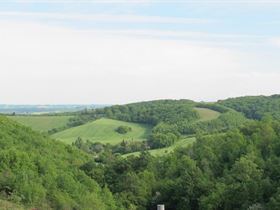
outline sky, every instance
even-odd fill
[[[73,1],[69,0],[0,0],[0,104],[120,104],[141,101],[161,99],[191,99],[197,101],[213,101],[230,97],[250,95],[267,95],[280,94],[280,0],[198,0],[194,1],[134,0]]]

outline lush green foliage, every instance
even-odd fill
[[[147,143],[147,141],[127,141],[123,140],[121,143],[113,145],[111,144],[103,144],[99,142],[92,142],[87,140],[83,140],[80,136],[77,140],[72,143],[72,145],[90,154],[97,156],[106,151],[110,151],[115,154],[122,154],[133,153],[133,152],[149,150],[150,148]]]
[[[58,134],[70,131],[72,145],[66,145],[50,139],[39,134],[6,118],[0,118],[0,209],[2,200],[10,200],[2,205],[14,205],[9,202],[17,203],[29,207],[44,209],[67,209],[84,210],[90,209],[107,210],[116,209],[138,210],[155,209],[157,203],[162,203],[166,205],[166,209],[187,210],[216,210],[231,209],[250,210],[263,209],[276,210],[280,209],[280,122],[273,119],[278,119],[277,100],[279,96],[272,96],[266,104],[251,105],[253,99],[237,99],[236,107],[241,107],[245,115],[255,119],[263,118],[261,121],[247,120],[242,114],[234,110],[232,99],[214,104],[198,104],[185,100],[173,101],[167,100],[139,103],[121,106],[116,106],[95,110],[86,110],[73,118],[73,122],[84,123],[95,119],[95,121],[74,128],[68,129]],[[123,135],[114,131],[121,126],[130,127],[132,130]],[[205,108],[220,112],[214,118]],[[183,134],[192,134],[197,137],[182,140]],[[204,113],[206,121],[199,118],[201,108],[208,113]],[[98,119],[105,116],[122,120]],[[243,107],[251,107],[252,111],[244,111]],[[127,155],[120,155],[136,151],[144,151]],[[148,127],[134,122],[144,122]],[[92,141],[92,136],[96,136],[96,142]],[[145,150],[160,148],[151,150],[151,154]],[[269,115],[275,118],[264,117]],[[138,128],[139,134],[135,134]],[[115,143],[113,145],[103,143]],[[148,125],[153,126],[152,130]]]
[[[97,183],[91,179],[82,171],[77,168],[90,159],[88,155],[74,148],[47,138],[38,133],[32,131],[30,128],[24,127],[4,117],[0,117],[0,198],[10,200],[16,203],[21,203],[27,206],[43,209],[78,209],[82,210],[89,209],[120,209],[109,190],[105,188],[101,189]]]
[[[193,108],[195,102],[188,100],[158,100],[156,101],[142,102],[124,105],[118,105],[107,107],[101,109],[87,110],[80,112],[71,120],[77,121],[83,124],[89,121],[98,119],[104,117],[115,119],[128,122],[143,123],[143,124],[156,125],[161,122],[167,123],[169,124],[181,122],[191,122],[198,119],[199,115]]]
[[[269,115],[276,119],[280,120],[280,95],[273,95],[271,96],[249,96],[245,97],[233,98],[221,101],[219,101],[219,104],[229,107],[245,114],[245,116],[251,119],[255,119],[259,120],[263,118],[264,116]]]
[[[124,152],[133,151],[137,148],[139,152],[144,148],[149,148],[153,149],[167,147],[171,146],[181,138],[181,135],[193,135],[199,133],[209,133],[225,131],[237,127],[246,121],[246,120],[241,114],[221,105],[213,103],[198,103],[188,100],[159,100],[157,101],[143,102],[124,105],[118,105],[95,110],[88,110],[77,115],[76,119],[97,119],[106,116],[106,117],[120,120],[130,122],[144,123],[153,126],[152,132],[147,142],[126,142],[126,148],[119,147],[119,151]],[[75,139],[71,138],[71,142],[75,141],[79,135],[84,140],[90,139],[89,136],[85,136],[81,133],[75,133]],[[67,136],[70,131],[78,130],[78,128],[71,129],[61,132]],[[54,135],[57,138],[61,138],[60,133]]]
[[[187,100],[159,100],[157,101],[143,102],[131,104],[123,105],[118,105],[104,108],[104,111],[107,117],[125,121],[143,123],[155,125],[161,122],[170,123],[177,123],[180,121],[192,121],[199,118],[197,113],[192,109],[194,102]]]
[[[125,105],[121,105],[103,108],[105,115],[112,118],[116,118],[125,121],[140,122],[154,125],[151,135],[148,140],[149,147],[153,149],[158,148],[166,147],[170,146],[180,139],[180,135],[193,135],[199,133],[209,133],[225,131],[234,128],[236,128],[246,122],[246,118],[242,114],[216,103],[197,103],[187,100],[160,100],[158,101],[154,101],[137,103]]]
[[[251,122],[246,126],[237,130],[233,130],[223,134],[215,134],[202,137],[198,137],[197,141],[191,146],[187,148],[179,148],[173,153],[159,157],[154,157],[147,153],[142,153],[139,157],[132,156],[128,156],[124,159],[118,156],[114,156],[108,151],[104,153],[96,159],[85,164],[81,168],[87,174],[97,181],[103,186],[107,186],[123,204],[128,209],[135,209],[139,210],[152,209],[159,203],[164,203],[167,209],[186,210],[207,209],[211,210],[236,209],[244,210],[249,209],[267,209],[276,210],[280,208],[279,192],[280,186],[279,178],[280,176],[280,123],[267,120],[260,122]]]

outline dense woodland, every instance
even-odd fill
[[[153,125],[152,133],[147,142],[134,142],[136,151],[143,151],[139,156],[132,155],[124,157],[127,141],[115,146],[88,142],[78,138],[74,145],[65,145],[55,140],[51,139],[45,134],[39,134],[4,117],[0,117],[0,199],[22,204],[28,209],[32,208],[45,209],[71,209],[76,210],[101,209],[151,210],[156,209],[156,204],[161,203],[165,204],[167,210],[220,210],[227,209],[256,210],[267,209],[272,210],[280,209],[280,122],[278,117],[280,113],[277,108],[280,104],[278,96],[265,97],[266,103],[262,103],[265,99],[261,96],[230,99],[210,104],[193,102],[188,100],[164,100],[109,107],[93,110],[87,110],[78,113],[72,121],[78,121],[82,123],[102,117],[106,117],[131,122],[139,122]],[[197,139],[191,146],[178,148],[173,152],[160,156],[152,156],[147,149],[170,146],[184,135],[193,135]],[[222,114],[216,119],[208,121],[199,121],[199,117],[193,107],[204,107],[218,111]],[[259,117],[254,116],[257,112]]]
[[[270,96],[248,96],[244,97],[232,98],[225,100],[219,101],[218,103],[225,106],[229,107],[245,114],[245,116],[251,119],[255,119],[259,120],[266,116],[266,115],[271,116],[275,119],[280,120],[280,95],[274,95]]]
[[[154,209],[156,203],[164,203],[167,209],[185,210],[192,209],[279,209],[280,205],[280,184],[279,180],[280,172],[280,131],[280,123],[268,119],[260,122],[252,122],[242,128],[233,130],[222,134],[215,134],[205,137],[198,137],[196,143],[192,146],[188,148],[179,148],[174,153],[161,157],[154,157],[146,152],[142,153],[139,157],[131,156],[125,159],[114,155],[108,151],[98,158],[87,163],[81,167],[88,175],[99,182],[103,186],[108,186],[111,191],[121,200],[126,209]]]

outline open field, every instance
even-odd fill
[[[194,109],[197,111],[200,117],[199,121],[206,121],[215,119],[219,117],[220,115],[220,113],[216,111],[206,108],[201,108],[195,107]]]
[[[160,156],[168,153],[174,151],[174,149],[178,148],[179,147],[185,147],[191,144],[195,141],[195,137],[190,137],[182,139],[181,139],[173,145],[169,147],[165,148],[149,150],[150,154],[154,156]],[[123,157],[128,157],[126,156],[133,155],[137,156],[141,153],[139,152],[133,152],[135,153],[131,153],[123,155]]]
[[[47,131],[51,129],[56,128],[62,127],[66,125],[70,117],[73,117],[71,116],[41,116],[31,115],[33,116],[28,115],[26,116],[9,116],[9,118],[18,122],[26,126],[28,126],[37,131]]]
[[[151,133],[151,127],[145,125],[109,119],[102,118],[92,122],[79,126],[68,129],[54,134],[52,137],[66,143],[71,143],[80,137],[84,140],[89,140],[93,142],[98,142],[105,143],[116,144],[124,140],[146,140],[147,136]],[[114,130],[120,126],[129,126],[133,130],[125,134],[119,134]]]

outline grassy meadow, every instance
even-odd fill
[[[219,117],[220,115],[220,113],[216,111],[206,108],[201,108],[195,107],[194,109],[197,111],[200,117],[199,121],[206,121],[215,119]]]
[[[24,116],[23,115],[19,116],[9,116],[9,118],[18,122],[26,126],[30,127],[34,130],[42,132],[46,132],[54,128],[58,128],[62,127],[66,125],[70,117],[73,117],[71,116],[54,116],[32,115],[28,115]]]
[[[105,143],[116,144],[124,140],[146,140],[147,136],[151,133],[151,127],[149,126],[135,123],[131,123],[117,120],[102,118],[86,124],[68,129],[54,134],[52,137],[63,142],[67,143],[71,143],[80,137],[84,140],[89,140],[93,142],[98,142]],[[132,130],[125,134],[120,134],[114,130],[120,126],[128,126],[132,128]]]

